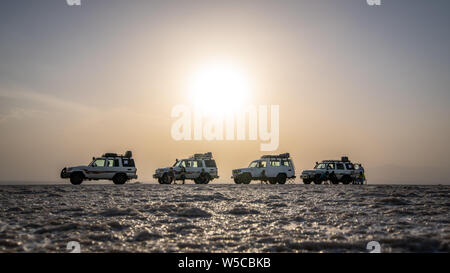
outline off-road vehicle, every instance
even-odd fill
[[[354,165],[348,158],[344,156],[339,160],[324,160],[320,163],[316,162],[314,169],[310,170],[304,170],[300,176],[304,183],[305,184],[309,184],[312,182],[316,184],[321,184],[325,181],[329,181],[333,184],[339,184],[340,182],[344,184],[348,184],[353,183],[359,175],[359,171],[356,171]]]
[[[197,184],[207,184],[214,179],[219,178],[217,166],[215,161],[212,156],[211,152],[201,154],[195,154],[191,157],[186,159],[176,160],[175,164],[172,167],[160,168],[155,171],[153,178],[157,179],[160,184],[167,184],[176,183],[177,180],[193,180]]]
[[[295,179],[295,168],[289,153],[286,153],[278,155],[266,155],[262,156],[259,160],[252,161],[247,168],[236,169],[232,171],[232,178],[236,184],[249,184],[253,180],[258,180],[262,182],[267,182],[267,181],[271,184],[285,184],[288,179]]]
[[[62,179],[70,178],[70,182],[75,185],[79,185],[85,180],[112,180],[116,184],[124,184],[129,180],[137,178],[135,163],[131,151],[127,151],[124,155],[119,155],[115,153],[106,153],[100,157],[93,157],[92,161],[89,165],[85,166],[67,167],[63,168],[60,175]]]

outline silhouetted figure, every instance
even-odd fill
[[[182,184],[185,184],[186,175],[186,171],[185,167],[181,167],[180,175],[181,181],[182,179]]]

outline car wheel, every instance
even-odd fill
[[[251,174],[247,173],[241,175],[241,180],[243,184],[250,184],[251,180],[252,180],[252,178]]]
[[[200,176],[194,179],[195,184],[204,184],[204,180],[206,180],[202,177]]]
[[[82,173],[72,173],[70,177],[70,180],[71,184],[76,185],[80,185],[83,181],[84,177]]]
[[[171,184],[171,180],[168,174],[166,173],[164,173],[161,179],[161,181],[162,183],[160,184]]]
[[[318,174],[314,177],[314,183],[317,184],[322,184],[321,176]]]
[[[329,180],[332,184],[338,184],[339,182],[339,181],[335,174],[333,172],[331,175],[330,173]]]
[[[303,179],[303,183],[306,184],[311,184],[311,180],[309,179]]]
[[[277,184],[277,178],[268,178],[269,183],[272,184]]]
[[[344,176],[342,179],[342,183],[345,184],[350,184],[351,180],[352,179],[348,176]]]
[[[234,178],[235,185],[236,184],[241,184],[242,183],[240,179],[238,178],[240,177],[238,177]]]
[[[285,184],[286,182],[287,177],[286,174],[278,174],[277,177],[277,182],[280,184]]]
[[[208,174],[204,177],[203,182],[203,184],[207,184],[212,180],[210,175]]]
[[[116,174],[113,178],[113,180],[114,184],[121,185],[125,184],[127,180],[127,176],[124,174]]]

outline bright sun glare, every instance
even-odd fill
[[[190,89],[190,93],[193,99],[194,107],[198,110],[207,115],[220,115],[228,113],[234,113],[242,108],[248,96],[249,90],[248,80],[244,72],[238,68],[228,64],[214,64],[204,66],[197,70],[191,78]]]

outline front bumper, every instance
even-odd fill
[[[308,179],[312,177],[312,175],[310,174],[303,174],[303,172],[300,176],[301,179]]]
[[[67,168],[63,168],[60,174],[60,176],[62,179],[66,179],[70,177],[70,172],[67,171]]]

